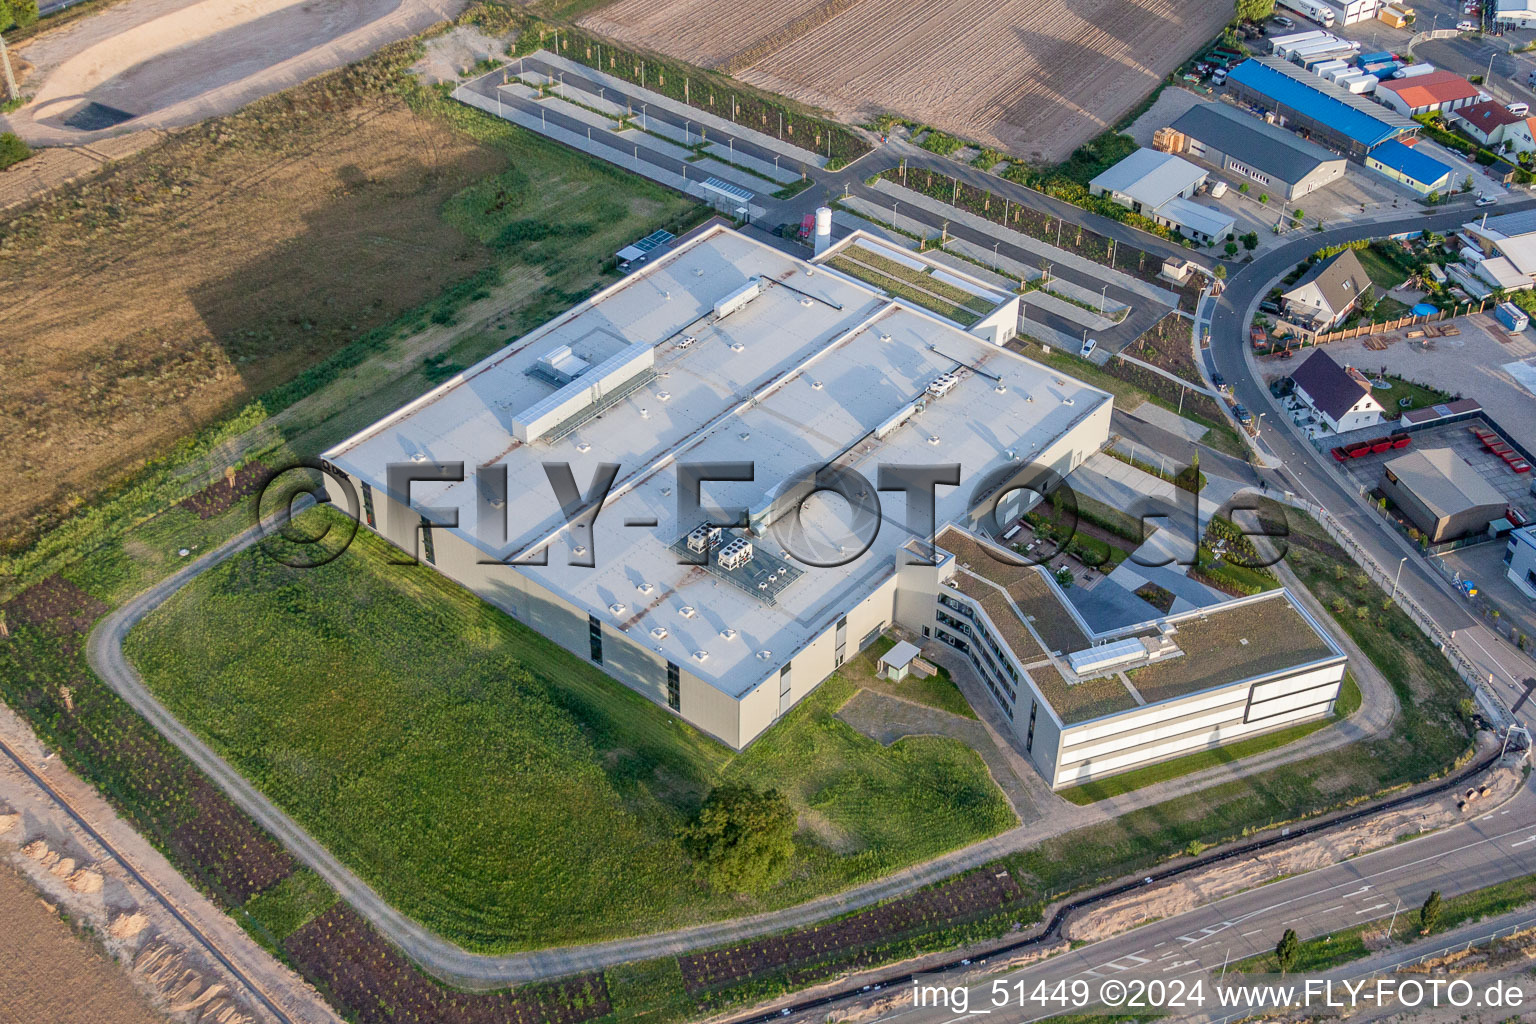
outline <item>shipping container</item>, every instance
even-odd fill
[[[1513,333],[1525,330],[1529,325],[1529,318],[1525,312],[1510,302],[1505,301],[1495,306],[1493,313],[1494,317],[1506,328]]]

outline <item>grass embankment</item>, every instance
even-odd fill
[[[387,544],[364,530],[344,556],[320,569],[292,570],[252,551],[202,575],[133,631],[126,648],[154,692],[185,722],[395,905],[441,934],[474,950],[499,951],[611,937],[781,906],[866,880],[1000,831],[1015,819],[977,754],[950,740],[916,737],[882,748],[832,715],[856,690],[845,678],[829,679],[745,753],[734,753],[428,568],[390,565]],[[728,780],[782,789],[802,814],[796,865],[790,878],[759,901],[706,891],[699,885],[676,834],[711,786]]]
[[[1291,968],[1292,974],[1326,971],[1363,958],[1381,950],[1385,944],[1408,944],[1425,936],[1417,907],[1404,907],[1397,915],[1390,934],[1386,935],[1388,923],[1378,920],[1301,941],[1297,963]],[[1497,916],[1536,903],[1536,875],[1526,875],[1455,896],[1443,897],[1439,919],[1427,935],[1441,934],[1467,923]],[[1280,973],[1274,954],[1264,953],[1235,962],[1229,967],[1229,971],[1258,974]],[[1368,937],[1374,938],[1374,949],[1366,943]]]

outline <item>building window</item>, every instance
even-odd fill
[[[377,530],[372,490],[370,485],[366,482],[362,482],[361,485],[363,505],[366,521],[369,528]]]
[[[667,665],[667,702],[670,709],[674,711],[680,711],[680,671],[678,665],[669,661]]]
[[[1026,752],[1032,751],[1033,736],[1035,728],[1037,709],[1036,703],[1032,699],[1026,738]]]
[[[846,637],[848,618],[844,616],[837,621],[835,632],[835,645],[834,668],[839,667],[844,663],[846,647]]]
[[[421,523],[424,557],[429,564],[435,565],[435,551],[432,530],[432,525],[428,519],[422,516]]]
[[[788,696],[791,690],[792,685],[791,668],[793,663],[787,663],[780,669],[780,694],[781,698]]]
[[[603,660],[602,639],[602,628],[600,620],[593,614],[589,614],[589,632],[590,658],[594,663],[602,664]]]
[[[921,635],[925,638],[931,637],[931,631],[929,626],[925,625],[921,627]]]

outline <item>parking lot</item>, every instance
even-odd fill
[[[1530,495],[1533,473],[1516,474],[1497,456],[1487,451],[1472,432],[1473,428],[1485,430],[1494,428],[1481,418],[1432,426],[1413,432],[1411,446],[1345,461],[1339,467],[1352,482],[1368,491],[1380,485],[1383,463],[1415,450],[1448,448],[1474,468],[1480,476],[1512,505],[1536,521],[1536,499]],[[1396,424],[1382,427],[1374,433],[1386,436]],[[1337,437],[1327,441],[1328,446],[1339,441]],[[1356,434],[1350,434],[1348,440],[1357,440]],[[1371,432],[1357,432],[1362,438]]]
[[[1529,451],[1536,451],[1536,396],[1516,379],[1513,372],[1536,374],[1536,337],[1530,330],[1511,336],[1488,314],[1476,314],[1451,321],[1460,328],[1460,336],[1428,339],[1406,339],[1404,331],[1327,344],[1327,352],[1337,363],[1354,365],[1371,374],[1384,372],[1413,381],[1426,382],[1450,394],[1475,399],[1512,439]],[[1268,360],[1262,368],[1267,380],[1286,374],[1296,361]],[[1366,347],[1366,340],[1387,345],[1380,352]]]

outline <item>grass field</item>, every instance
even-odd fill
[[[251,552],[204,574],[136,628],[126,647],[155,693],[255,783],[398,907],[448,938],[480,951],[505,951],[647,931],[782,905],[859,882],[998,832],[1014,823],[1013,813],[976,754],[954,741],[917,737],[882,748],[832,715],[856,688],[835,676],[749,749],[737,755],[431,571],[388,565],[385,543],[364,531],[346,555],[322,569],[297,572]],[[712,784],[743,780],[784,790],[801,814],[798,856],[791,878],[760,901],[710,893],[699,885],[675,834]]]
[[[463,364],[488,353],[537,319],[553,315],[604,279],[602,264],[619,246],[698,211],[693,201],[415,86],[406,69],[417,51],[408,43],[167,139],[0,221],[0,311],[9,326],[0,345],[0,451],[17,469],[0,502],[0,550],[15,550],[182,438],[258,402],[279,408],[377,354],[389,357],[367,368],[353,408],[371,419],[426,388],[421,359],[445,350],[449,364]],[[410,381],[386,393],[383,369]]]

